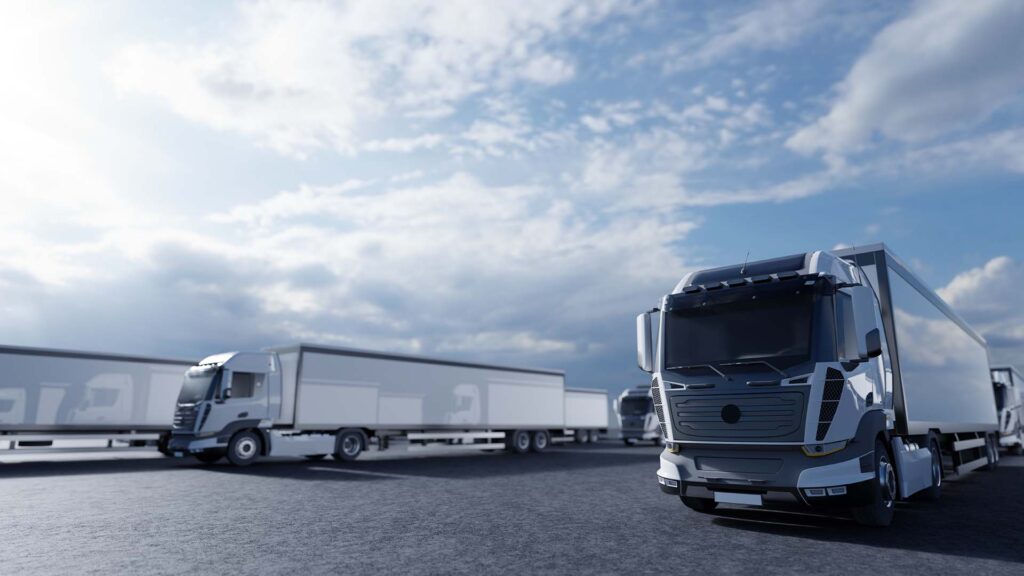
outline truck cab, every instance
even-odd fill
[[[231,352],[207,357],[186,372],[176,406],[174,423],[168,448],[170,452],[181,455],[190,454],[205,462],[213,462],[226,455],[233,461],[238,458],[248,459],[267,454],[269,449],[269,436],[267,432],[280,409],[281,389],[281,376],[276,355],[271,353]],[[239,432],[246,432],[244,439],[235,438]]]
[[[891,362],[878,299],[869,280],[858,267],[833,254],[822,251],[690,273],[654,309],[637,317],[638,364],[652,375],[651,392],[666,442],[657,479],[663,491],[680,496],[686,506],[707,513],[721,503],[757,505],[786,502],[821,508],[838,507],[852,509],[856,518],[866,524],[889,524],[897,494],[907,494],[941,483],[941,462],[938,452],[909,442],[890,444],[895,418]],[[651,334],[652,319],[656,313],[659,327],[656,341]],[[901,487],[896,476],[897,457],[904,470]]]
[[[662,441],[662,435],[660,425],[654,411],[654,405],[650,385],[641,385],[624,390],[616,400],[614,406],[619,422],[621,437],[625,445],[631,445],[643,441],[651,441],[656,445],[660,445]]]
[[[1017,369],[1011,366],[1000,366],[991,368],[993,388],[999,419],[999,446],[1008,449],[1013,455],[1019,455],[1024,452],[1024,408],[1021,397],[1021,375]]]

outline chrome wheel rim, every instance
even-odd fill
[[[518,448],[524,450],[528,448],[530,442],[529,435],[525,433],[520,433],[516,438],[516,444]]]
[[[236,455],[243,459],[248,459],[254,456],[256,449],[256,442],[251,438],[247,437],[241,439],[236,445],[236,450],[235,448]]]
[[[883,505],[887,508],[893,507],[894,496],[896,489],[895,475],[886,455],[882,455],[879,460],[878,473],[878,479],[880,487]]]
[[[345,455],[352,456],[358,453],[361,447],[361,442],[353,436],[346,436],[342,442],[342,450]]]
[[[545,434],[540,433],[536,435],[535,443],[537,447],[542,449],[546,447],[548,442],[547,438]]]

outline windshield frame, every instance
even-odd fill
[[[709,358],[688,365],[699,368],[708,374],[726,372],[768,372],[785,377],[791,374],[804,372],[796,369],[811,363],[837,360],[834,302],[836,287],[834,277],[827,275],[804,275],[798,277],[768,282],[752,283],[748,282],[742,285],[679,293],[668,296],[664,303],[662,314],[662,339],[660,352],[661,370],[684,375],[688,372],[672,360],[673,314],[688,311],[729,306],[741,303],[747,307],[754,297],[769,305],[773,298],[786,296],[799,292],[810,291],[810,305],[807,354],[753,356],[733,359]]]
[[[223,374],[223,368],[219,366],[204,367],[196,366],[189,369],[184,375],[181,388],[178,397],[177,404],[196,404],[203,401],[207,401],[212,399],[214,392],[220,385]],[[190,381],[194,381],[198,384],[189,396],[185,396],[186,392],[190,390]],[[205,382],[205,390],[200,394],[196,393],[201,384],[198,383]]]

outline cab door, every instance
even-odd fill
[[[217,432],[238,421],[260,421],[268,419],[268,378],[266,373],[247,372],[224,369],[218,389],[215,393],[211,412],[202,428],[204,432],[212,433]]]

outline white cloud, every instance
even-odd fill
[[[937,292],[976,329],[985,337],[989,344],[992,363],[997,364],[1009,363],[1024,366],[1024,291],[1020,290],[1024,283],[1024,265],[1009,257],[1002,256],[993,258],[982,266],[967,270],[957,275],[944,287]]]
[[[1024,5],[1014,0],[980,0],[971,2],[945,1],[918,2],[906,17],[891,24],[878,33],[865,53],[859,58],[838,88],[838,96],[827,114],[795,133],[787,143],[793,149],[806,154],[822,151],[835,160],[868,144],[876,134],[901,142],[921,142],[958,130],[975,126],[1012,101],[1019,101],[1024,84]]]
[[[380,140],[372,140],[363,145],[363,149],[369,151],[410,152],[417,150],[435,148],[445,140],[441,134],[429,133],[413,137],[407,138],[391,138]]]
[[[503,90],[520,83],[548,86],[569,81],[576,71],[570,57],[558,50],[558,46],[628,5],[605,1],[580,4],[566,0],[538,0],[485,3],[462,1],[431,3],[385,0],[344,3],[267,1],[240,5],[228,36],[189,46],[143,43],[125,48],[108,65],[109,74],[123,91],[155,97],[180,116],[216,129],[240,133],[283,154],[299,157],[325,147],[347,154],[356,150],[364,132],[388,112],[433,119],[452,113],[466,97]]]

